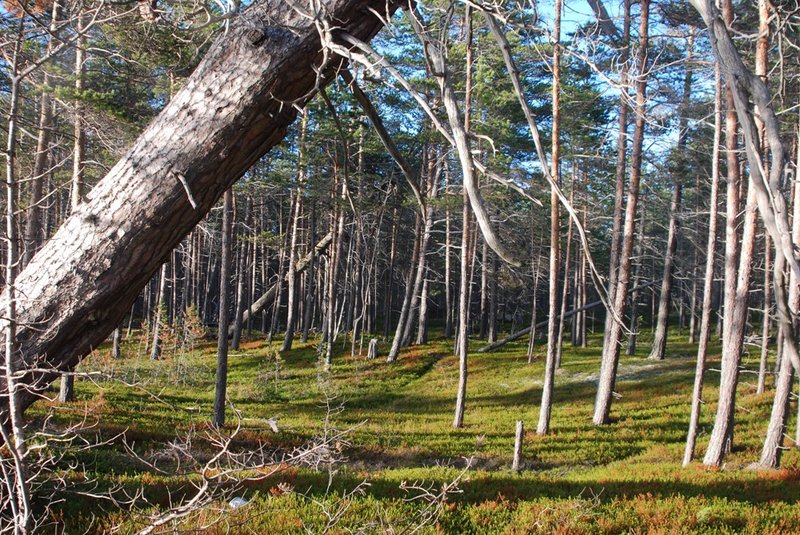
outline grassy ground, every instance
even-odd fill
[[[265,443],[277,451],[288,451],[332,430],[352,429],[338,445],[349,461],[332,471],[287,467],[272,477],[235,489],[250,502],[202,532],[269,533],[329,532],[409,532],[423,523],[422,533],[597,533],[640,532],[673,533],[719,532],[776,533],[800,532],[800,453],[788,439],[781,471],[761,472],[744,469],[758,458],[771,404],[771,393],[755,395],[755,376],[744,372],[739,390],[735,447],[723,470],[681,466],[696,349],[677,336],[670,339],[667,360],[656,363],[645,359],[649,340],[646,333],[640,337],[640,353],[621,361],[612,425],[598,428],[590,424],[599,364],[599,338],[593,337],[587,349],[567,348],[557,376],[551,435],[541,437],[534,435],[543,374],[542,347],[532,365],[526,362],[524,342],[508,345],[491,354],[470,354],[467,410],[464,429],[451,428],[458,373],[450,342],[438,340],[425,346],[408,348],[394,365],[352,356],[343,347],[329,372],[318,364],[315,344],[298,344],[290,353],[278,354],[279,342],[250,341],[230,356],[228,397],[243,417],[235,448],[243,451]],[[138,354],[135,340],[126,344],[124,360],[112,361],[104,348],[82,364],[82,371],[100,371],[139,386],[131,387],[116,381],[77,380],[77,401],[65,406],[37,404],[28,415],[37,424],[51,410],[58,425],[85,418],[98,424],[91,432],[106,439],[124,430],[127,442],[145,459],[154,459],[175,437],[206,429],[213,405],[215,354],[212,344],[200,344],[192,354],[170,355],[155,363]],[[125,533],[142,526],[140,517],[117,512],[105,501],[83,495],[89,484],[95,493],[111,488],[141,489],[164,509],[170,497],[186,492],[192,477],[161,475],[130,456],[117,437],[110,444],[73,456],[79,467],[68,474],[75,482],[54,517],[69,533],[106,531],[120,522]],[[718,356],[711,355],[698,449],[701,455],[711,428],[718,375]],[[510,472],[515,421],[525,420],[524,471]],[[219,512],[212,507],[190,519],[193,527],[219,519]],[[458,492],[439,502],[431,497],[458,477]],[[198,440],[197,455],[212,455],[211,446]],[[756,354],[744,360],[748,370],[757,369]],[[279,433],[271,432],[267,418],[277,418]],[[473,458],[472,467],[465,471],[465,458]]]

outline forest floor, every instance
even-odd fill
[[[239,429],[229,449],[236,454],[266,447],[275,460],[330,436],[324,451],[339,462],[322,461],[315,468],[278,464],[252,471],[250,481],[236,485],[229,481],[209,487],[207,507],[184,518],[183,529],[214,533],[609,533],[632,532],[681,533],[800,533],[800,452],[788,436],[781,471],[753,471],[746,466],[758,459],[771,405],[771,392],[755,394],[758,348],[745,361],[737,401],[735,445],[723,469],[681,468],[694,370],[695,347],[678,335],[670,338],[666,361],[647,361],[648,333],[641,334],[637,356],[622,358],[610,426],[591,425],[601,338],[593,336],[587,349],[565,348],[562,369],[557,373],[551,435],[535,435],[543,373],[543,347],[539,344],[533,364],[527,364],[525,340],[488,354],[470,353],[467,410],[463,429],[451,428],[459,369],[449,342],[440,340],[406,349],[395,364],[350,355],[350,344],[341,344],[328,372],[319,364],[315,343],[297,344],[292,352],[278,353],[279,339],[271,344],[255,338],[229,354],[228,395],[231,403],[224,437]],[[70,482],[64,502],[55,505],[54,519],[67,533],[106,532],[116,526],[125,534],[146,526],[146,514],[164,513],[180,497],[191,496],[202,475],[221,475],[231,462],[196,469],[216,454],[209,423],[213,403],[216,362],[215,344],[205,341],[188,353],[165,353],[161,361],[148,360],[136,335],[123,345],[124,359],[113,360],[105,346],[84,362],[80,371],[98,373],[76,380],[77,401],[66,405],[38,403],[27,412],[32,427],[40,426],[50,414],[49,426],[85,421],[82,437],[107,443],[87,450],[66,453],[73,466],[61,469]],[[701,456],[711,429],[719,372],[718,354],[711,354],[697,450]],[[153,504],[133,514],[99,495],[141,492]],[[523,470],[517,474],[510,469],[516,420],[526,422]],[[234,494],[249,503],[234,510],[227,504]],[[196,475],[181,475],[185,466]],[[473,339],[471,350],[484,345]],[[788,427],[794,437],[795,417]],[[162,528],[173,533],[173,523]]]

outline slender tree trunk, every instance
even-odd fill
[[[391,348],[387,357],[387,362],[394,362],[397,358],[400,349],[402,345],[404,329],[410,314],[411,303],[414,290],[417,269],[420,255],[422,238],[421,233],[422,217],[418,212],[416,215],[414,245],[411,262],[406,283],[403,302]]]
[[[0,423],[0,434],[13,462],[13,483],[8,484],[9,497],[8,502],[13,516],[15,533],[26,534],[33,521],[28,480],[28,471],[25,458],[28,451],[24,428],[22,396],[26,385],[19,380],[17,332],[20,319],[17,308],[17,296],[25,297],[24,291],[20,291],[17,286],[18,239],[16,218],[18,189],[16,157],[20,99],[19,56],[24,35],[24,21],[20,18],[17,35],[14,44],[8,71],[10,86],[5,160],[6,164],[6,208],[5,221],[6,225],[5,294],[4,318],[0,320],[5,331],[4,344],[5,384],[7,395],[7,412]]]
[[[150,356],[150,360],[158,360],[161,356],[162,349],[160,329],[166,316],[165,310],[167,270],[168,264],[165,262],[162,266],[160,273],[158,290],[156,298],[156,302],[155,311],[153,316],[152,341]]]
[[[572,244],[573,222],[570,217],[567,227],[566,243],[563,266],[563,281],[561,290],[558,320],[555,368],[561,369],[563,350],[566,306],[568,300],[570,273],[570,260],[572,252]],[[574,193],[576,169],[573,161],[573,166],[571,176],[570,204],[574,207]]]
[[[479,322],[479,338],[486,339],[488,324],[488,307],[489,297],[488,293],[489,281],[489,275],[488,271],[489,267],[489,248],[485,241],[483,241],[481,252],[481,270]]]
[[[543,234],[543,227],[535,225],[536,217],[536,212],[534,207],[532,207],[529,214],[530,218],[530,260],[532,281],[531,302],[531,317],[529,327],[529,336],[526,356],[528,365],[532,363],[535,344],[537,316],[538,314],[538,298],[539,272],[541,257],[541,248],[544,239]],[[535,245],[536,241],[536,229],[539,228],[539,232],[538,249]]]
[[[315,297],[315,272],[314,265],[315,259],[314,250],[312,249],[307,265],[311,267],[306,274],[304,309],[301,341],[304,343],[308,342],[309,333],[313,320],[313,316]],[[311,238],[311,243],[315,242],[316,234],[316,210],[312,208],[310,227],[309,233]]]
[[[718,466],[722,463],[724,455],[731,449],[733,441],[733,427],[736,391],[748,312],[748,299],[756,232],[757,191],[751,180],[740,186],[741,181],[736,153],[731,155],[730,151],[737,149],[736,122],[728,123],[729,176],[728,199],[737,209],[733,214],[729,205],[728,210],[728,223],[726,229],[726,266],[725,319],[723,335],[720,388],[720,394],[714,426],[704,460],[705,465]],[[740,250],[735,251],[737,234],[735,226],[738,212],[739,189],[742,185],[748,190]],[[726,23],[729,27],[733,20],[732,0],[723,0],[723,15]],[[728,97],[729,119],[737,120],[733,93],[729,85]],[[738,269],[732,258],[738,252]],[[733,241],[729,252],[728,239]],[[756,63],[766,62],[765,56]],[[737,188],[736,192],[730,191],[733,186]]]
[[[617,287],[618,272],[623,223],[625,190],[625,177],[627,173],[627,153],[629,98],[628,92],[621,94],[618,114],[619,124],[617,139],[617,155],[615,179],[615,188],[614,207],[611,236],[611,247],[609,259],[609,273],[608,298],[610,303],[614,303],[614,298]],[[631,0],[623,0],[623,33],[620,45],[621,49],[619,62],[622,68],[620,75],[620,86],[624,88],[628,84],[630,49],[631,21]],[[606,313],[603,352],[607,352],[606,343],[610,338],[613,316]]]
[[[399,223],[399,216],[398,209],[396,206],[393,211],[390,250],[388,262],[386,288],[384,303],[383,323],[384,331],[384,337],[388,338],[392,321],[393,289],[396,254],[397,256],[397,242]]]
[[[85,143],[86,145],[85,132],[83,127],[82,106],[81,102],[83,87],[85,52],[85,37],[81,36],[76,40],[75,57],[75,90],[78,97],[75,103],[73,122],[74,143],[73,148],[73,167],[71,187],[71,211],[75,212],[82,201],[84,178]],[[74,376],[70,374],[63,374],[61,382],[59,396],[59,401],[65,402],[74,401]],[[79,12],[77,32],[83,32],[83,17]]]
[[[452,292],[451,269],[452,229],[452,218],[450,210],[448,206],[445,210],[445,247],[444,270],[445,310],[445,318],[444,337],[449,340],[452,336],[453,332],[453,301]],[[450,176],[449,169],[445,163],[444,172],[445,181],[444,186],[446,195],[449,194]]]
[[[764,300],[762,318],[762,334],[760,358],[759,369],[757,383],[757,394],[763,394],[765,390],[769,348],[770,334],[771,312],[771,243],[768,234],[764,234],[764,287],[763,298]]]
[[[344,201],[347,197],[348,177],[348,161],[346,139],[343,138],[345,155],[343,159],[340,201],[342,206],[338,208],[337,219],[333,221],[334,227],[333,245],[329,268],[329,276],[327,292],[327,318],[326,337],[327,341],[325,359],[325,366],[329,368],[332,363],[333,349],[337,336],[336,320],[337,300],[337,285],[342,245],[344,235],[345,213],[343,207]]]
[[[463,428],[467,390],[470,300],[471,288],[469,271],[472,262],[470,258],[470,208],[466,185],[462,194],[463,203],[462,216],[462,229],[460,271],[459,308],[456,348],[456,353],[459,359],[459,379],[453,423],[454,428]],[[464,31],[466,43],[466,56],[465,60],[466,72],[465,102],[463,119],[464,129],[467,133],[471,131],[471,103],[473,83],[472,77],[473,61],[473,31],[472,8],[468,3],[465,7]],[[451,117],[451,126],[455,126],[455,120]]]
[[[232,258],[232,234],[234,201],[232,188],[224,193],[221,247],[221,264],[219,284],[219,301],[217,351],[217,365],[215,395],[212,424],[216,427],[222,427],[225,422],[225,415],[228,361],[228,337],[230,278]]]
[[[46,69],[43,75],[40,103],[39,129],[37,136],[37,143],[30,189],[29,205],[26,213],[25,242],[21,262],[22,268],[29,263],[46,236],[46,229],[42,227],[42,202],[44,187],[50,162],[51,144],[51,135],[53,128],[53,111],[54,104],[50,94],[51,86],[51,78]],[[51,11],[51,18],[49,29],[51,36],[47,46],[47,55],[52,54],[55,36],[59,23],[61,7],[61,0],[54,0]]]
[[[672,290],[672,275],[675,255],[677,247],[678,219],[678,212],[680,212],[682,184],[677,181],[674,185],[673,195],[670,207],[670,215],[663,273],[658,308],[658,313],[652,349],[648,358],[654,360],[663,360],[665,355],[669,318],[671,294]]]
[[[588,343],[586,334],[587,330],[587,314],[585,308],[587,304],[587,256],[585,251],[581,250],[580,277],[580,301],[577,306],[581,310],[577,318],[579,322],[578,337],[580,347],[586,348]],[[582,221],[583,228],[587,229],[588,203],[588,176],[584,169],[584,201]]]
[[[274,300],[272,304],[272,313],[269,330],[267,336],[267,341],[271,343],[276,332],[279,327],[279,320],[283,291],[283,286],[285,271],[286,250],[289,244],[289,234],[284,232],[283,203],[282,202],[278,214],[279,223],[278,227],[279,235],[284,237],[277,246],[278,258],[278,267],[276,285],[277,287]]]
[[[634,288],[631,292],[630,319],[630,331],[626,353],[629,356],[635,356],[638,338],[639,322],[639,304],[641,297],[638,289],[640,285],[642,266],[644,262],[643,253],[643,244],[646,226],[645,223],[645,214],[642,213],[637,241],[634,251],[634,257],[636,261],[633,278],[634,282],[633,284]]]
[[[693,458],[700,412],[708,343],[710,336],[710,326],[712,311],[712,305],[717,237],[717,206],[720,176],[719,164],[722,123],[722,87],[719,69],[716,65],[714,128],[712,162],[711,188],[709,198],[709,217],[704,278],[703,295],[695,375],[692,398],[689,427],[683,461],[683,467],[687,466]]]
[[[300,138],[298,142],[298,185],[296,189],[294,207],[291,226],[291,242],[289,248],[288,287],[287,319],[286,330],[281,351],[287,351],[291,349],[293,341],[295,328],[296,288],[297,279],[296,272],[297,243],[303,194],[302,189],[305,176],[305,142],[308,120],[308,111],[305,107],[302,117],[300,131]]]
[[[247,241],[236,240],[239,244],[239,257],[237,273],[237,278],[236,301],[233,321],[231,327],[233,327],[233,333],[230,346],[232,350],[238,350],[240,346],[243,322],[243,318],[246,287],[246,276],[248,252],[248,245]],[[246,214],[250,210],[246,210]]]
[[[679,122],[679,134],[677,143],[678,153],[678,164],[674,179],[674,187],[670,210],[670,217],[657,319],[652,349],[648,358],[655,360],[663,360],[665,355],[669,320],[673,265],[677,247],[679,216],[681,208],[681,196],[684,177],[688,170],[684,155],[686,151],[688,118],[690,110],[693,73],[694,28],[691,28],[688,38],[687,53],[683,91]],[[682,328],[682,320],[678,327]]]
[[[497,321],[498,295],[498,259],[496,254],[490,252],[490,284],[489,291],[490,295],[489,300],[488,328],[487,339],[488,344],[496,341],[497,337]]]
[[[788,422],[790,397],[794,374],[794,368],[790,358],[790,351],[784,349],[781,356],[782,360],[776,383],[772,410],[759,464],[762,468],[779,468],[781,457]],[[800,244],[800,188],[795,181],[793,187],[792,241]],[[790,270],[788,304],[791,310],[798,310],[800,306],[800,282],[794,272]],[[800,164],[800,147],[798,147],[796,158],[796,164]],[[798,138],[800,141],[800,122],[798,122]],[[769,246],[769,240],[765,240],[765,244]]]
[[[633,247],[641,170],[647,94],[647,81],[648,63],[647,59],[650,0],[641,0],[641,7],[638,57],[637,62],[639,70],[636,83],[636,118],[631,160],[630,180],[623,229],[623,239],[616,287],[612,308],[618,318],[622,318],[627,298],[627,290],[630,274],[631,255]],[[593,419],[594,425],[603,425],[609,423],[610,410],[616,377],[619,355],[619,345],[622,329],[619,321],[612,321],[604,344],[598,389]]]
[[[546,435],[549,431],[555,370],[558,358],[559,330],[559,282],[560,260],[560,220],[559,201],[556,186],[552,185],[550,200],[550,245],[548,318],[547,337],[548,337],[542,398],[537,428],[537,435]],[[562,0],[555,0],[554,12],[552,82],[552,134],[551,175],[556,185],[560,183],[560,38]]]

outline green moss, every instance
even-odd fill
[[[451,428],[458,371],[450,341],[435,340],[426,346],[407,348],[394,365],[349,354],[349,344],[340,344],[330,372],[319,366],[315,343],[297,344],[292,352],[277,354],[278,342],[250,341],[229,358],[229,396],[244,420],[235,447],[245,449],[261,444],[286,449],[300,445],[322,432],[326,414],[336,429],[351,429],[344,452],[351,461],[329,481],[326,473],[293,469],[240,488],[251,504],[227,515],[218,532],[296,533],[325,530],[330,508],[346,506],[333,530],[376,532],[421,521],[431,505],[400,490],[403,482],[426,481],[435,488],[458,475],[466,457],[473,457],[474,468],[465,474],[460,493],[451,496],[438,519],[421,532],[470,533],[603,533],[632,532],[687,533],[760,533],[800,531],[800,452],[792,448],[784,454],[784,471],[762,473],[740,469],[757,459],[771,404],[770,395],[758,395],[744,373],[738,397],[736,443],[725,470],[708,471],[696,464],[686,469],[680,468],[694,370],[693,347],[672,337],[665,362],[644,360],[648,335],[640,337],[640,356],[621,358],[612,425],[597,428],[591,424],[601,340],[592,337],[588,349],[565,349],[563,368],[557,373],[551,435],[541,437],[534,434],[543,373],[541,347],[532,365],[525,358],[526,341],[510,344],[491,354],[471,353],[465,428]],[[139,454],[153,456],[178,435],[206,428],[213,406],[215,357],[213,344],[199,342],[193,351],[154,362],[140,354],[142,345],[131,339],[124,348],[125,359],[113,361],[104,347],[81,365],[84,371],[97,370],[139,385],[133,388],[112,380],[77,381],[78,402],[65,406],[34,405],[28,416],[41,421],[49,411],[58,426],[78,421],[87,416],[98,424],[83,434],[106,438],[122,431]],[[108,444],[68,458],[81,469],[69,475],[77,481],[92,476],[100,487],[142,488],[157,508],[189,489],[190,477],[159,475],[131,458],[118,438]],[[57,507],[57,516],[69,531],[103,532],[119,522],[134,532],[138,520],[97,501],[68,491],[69,499]],[[711,354],[697,451],[702,452],[711,427],[718,377],[718,356]],[[515,421],[521,419],[526,423],[523,473],[509,472]],[[279,433],[271,431],[265,419],[277,417]],[[364,494],[347,494],[364,480]],[[212,518],[202,516],[191,520],[195,526]],[[327,405],[342,408],[329,413]]]

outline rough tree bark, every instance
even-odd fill
[[[257,2],[231,23],[227,33],[219,37],[185,85],[128,151],[20,274],[16,282],[22,299],[16,301],[19,324],[15,339],[19,346],[17,368],[31,370],[23,381],[29,386],[19,401],[28,407],[61,370],[72,369],[85,354],[102,342],[121,320],[140,290],[181,239],[203,218],[217,200],[256,160],[282,139],[289,124],[296,118],[294,102],[303,105],[320,85],[326,83],[343,61],[330,56],[324,65],[318,22],[335,19],[337,37],[348,34],[367,41],[382,27],[381,15],[391,14],[398,6],[375,0],[323,0],[318,16],[293,9],[288,2]],[[0,392],[8,388],[1,379]]]

